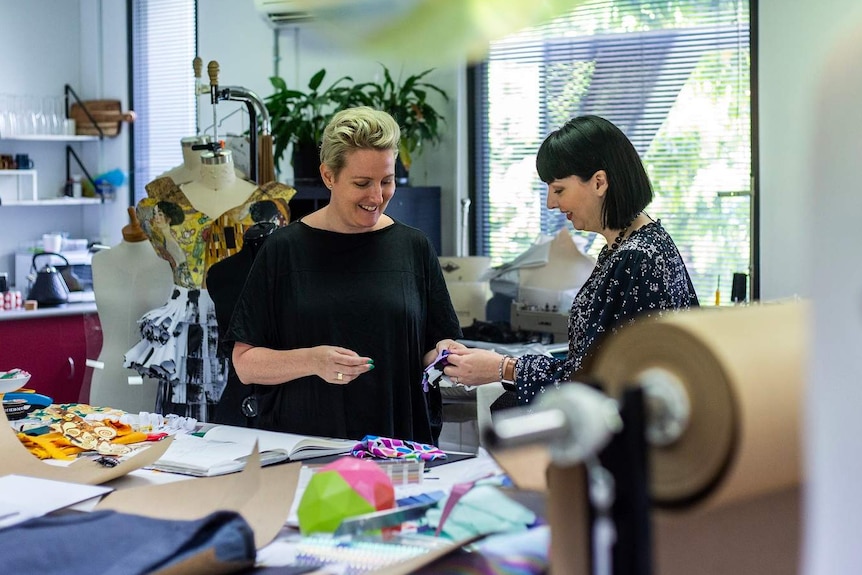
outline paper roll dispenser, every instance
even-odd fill
[[[603,392],[573,382],[542,393],[531,414],[517,410],[511,420],[498,413],[491,430],[483,430],[488,447],[533,445],[550,456],[546,479],[550,495],[553,573],[591,573],[579,544],[590,539],[589,518],[581,494],[592,488],[590,468],[608,468],[616,482],[619,510],[613,509],[618,544],[613,549],[613,574],[644,575],[651,573],[652,529],[656,528],[655,554],[662,573],[691,573],[691,566],[676,558],[682,546],[688,550],[684,557],[727,562],[741,569],[728,568],[720,573],[755,572],[771,574],[785,572],[768,566],[751,571],[756,558],[774,553],[792,557],[797,546],[798,488],[801,479],[800,416],[806,353],[806,305],[802,302],[753,305],[719,310],[692,310],[639,321],[611,336],[599,349],[588,376]],[[522,461],[500,461],[518,485],[517,471],[528,480],[528,466],[541,463],[533,447],[520,450]],[[783,528],[764,533],[762,520],[772,516],[785,518]],[[623,426],[615,425],[614,403]],[[730,516],[738,521],[721,528]],[[764,545],[750,545],[756,536]],[[726,556],[732,547],[739,555]]]

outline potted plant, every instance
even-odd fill
[[[354,85],[351,77],[345,76],[337,79],[325,89],[320,89],[326,74],[326,69],[321,69],[308,80],[307,91],[288,88],[286,81],[278,76],[269,78],[275,90],[265,101],[271,122],[274,145],[274,159],[277,165],[289,145],[293,145],[291,162],[294,169],[294,180],[311,180],[319,183],[319,146],[325,126],[338,109],[360,105],[369,105],[370,101],[367,95],[363,93],[361,86]]]
[[[449,101],[447,93],[440,88],[423,80],[434,69],[432,68],[410,76],[396,83],[387,67],[382,64],[384,79],[382,83],[367,82],[358,86],[369,96],[371,106],[385,111],[392,115],[401,127],[401,139],[399,147],[399,160],[406,172],[400,177],[401,183],[405,183],[414,159],[421,151],[424,143],[438,144],[441,138],[440,132],[441,124],[445,119],[428,101],[429,91],[437,92],[444,100]]]

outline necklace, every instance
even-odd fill
[[[610,247],[610,251],[614,251],[618,248],[622,241],[628,229],[641,212],[639,212],[626,223],[619,233],[614,241]]]

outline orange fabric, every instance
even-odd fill
[[[73,460],[80,453],[87,450],[75,444],[71,438],[58,431],[36,436],[30,436],[23,433],[17,434],[20,441],[32,454],[41,459]],[[116,435],[108,444],[126,445],[143,442],[148,437],[145,433],[133,431],[132,427],[126,424],[115,421],[107,420],[100,422],[103,426],[114,428]]]

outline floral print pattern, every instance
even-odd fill
[[[528,404],[544,391],[576,377],[602,338],[633,322],[636,318],[661,314],[665,312],[700,305],[681,256],[671,238],[657,220],[637,229],[614,251],[604,246],[597,259],[596,267],[573,301],[568,326],[569,350],[565,360],[539,355],[524,355],[516,361],[516,395],[519,404]]]

